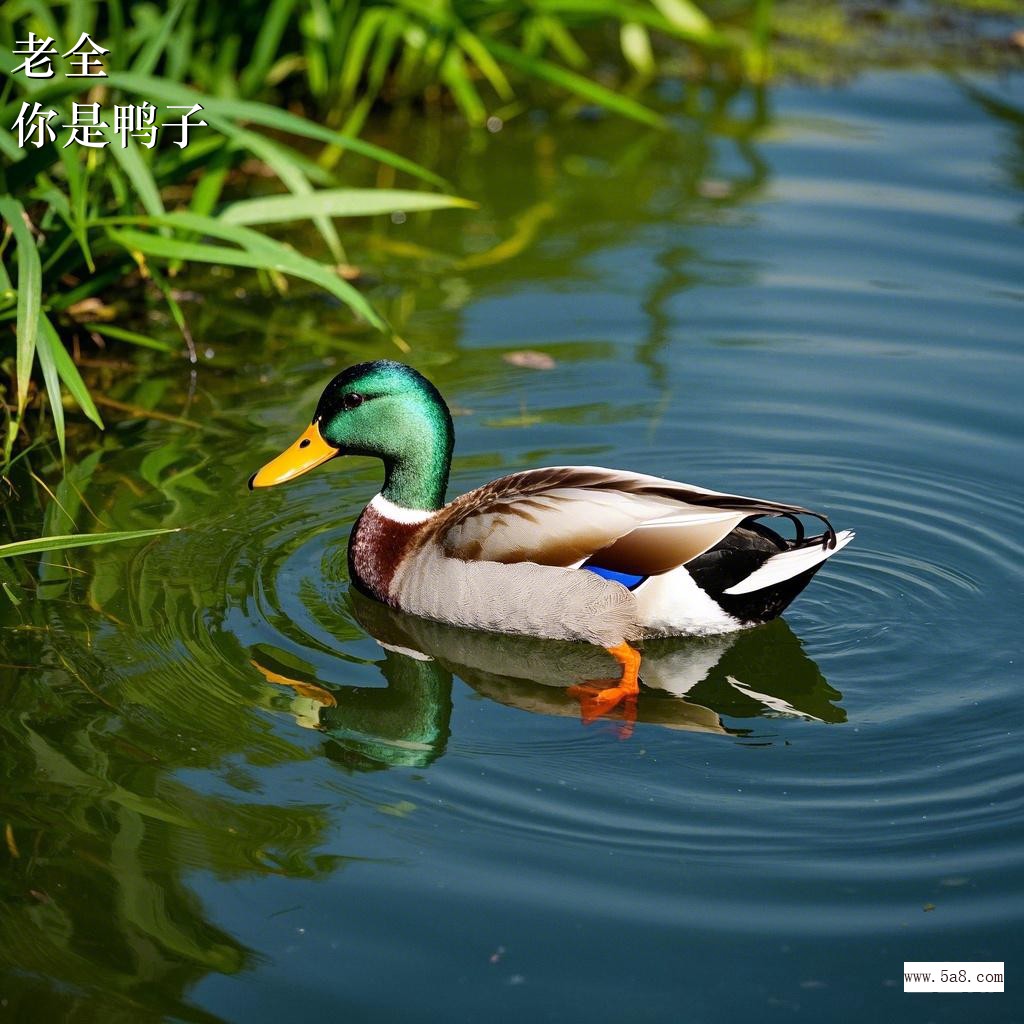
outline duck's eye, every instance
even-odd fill
[[[364,398],[361,394],[355,393],[349,393],[343,396],[342,401],[343,408],[346,410],[350,410],[356,408],[363,402]]]

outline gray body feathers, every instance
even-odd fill
[[[448,556],[428,545],[397,571],[391,583],[390,598],[394,605],[408,612],[466,628],[584,642],[609,647],[640,636],[636,599],[623,585],[584,571],[536,564],[468,561]]]

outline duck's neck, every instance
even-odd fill
[[[402,509],[434,511],[444,506],[454,440],[452,422],[446,406],[431,404],[421,411],[414,430],[408,432],[392,454],[384,455],[385,479],[381,492],[383,498]]]

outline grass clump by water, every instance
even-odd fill
[[[252,268],[274,286],[287,274],[325,289],[373,329],[390,334],[388,322],[340,271],[345,257],[335,218],[471,205],[447,193],[446,184],[425,168],[357,137],[374,103],[449,98],[471,123],[484,123],[490,109],[513,110],[518,85],[529,79],[643,123],[660,124],[660,117],[637,100],[594,80],[579,33],[614,30],[626,62],[641,75],[654,70],[652,33],[684,42],[709,55],[737,53],[737,37],[722,33],[692,0],[533,0],[523,3],[332,0],[271,0],[270,4],[214,5],[178,0],[159,12],[152,4],[81,0],[59,7],[31,0],[11,0],[0,15],[0,221],[0,330],[0,385],[4,390],[0,469],[9,463],[19,441],[38,436],[43,419],[27,417],[47,406],[61,453],[65,444],[63,390],[98,427],[104,422],[67,346],[93,336],[150,348],[169,347],[131,323],[114,323],[105,296],[129,280],[145,280],[160,292],[188,347],[192,342],[171,281],[187,263]],[[342,153],[370,159],[403,177],[404,188],[361,190],[341,187],[335,169]],[[311,219],[331,260],[312,259],[265,233],[264,226]],[[245,160],[256,161],[284,194],[226,202],[224,190]],[[95,58],[103,77],[70,77],[68,51],[83,34],[107,51]],[[118,108],[155,112],[157,137],[119,127],[111,114]],[[36,41],[51,40],[53,77],[32,77],[22,65]],[[174,125],[185,118],[194,125],[187,136]]]
[[[114,31],[103,63],[107,76],[32,78],[16,70],[20,59],[13,52],[31,31],[44,38],[77,40],[83,7],[95,16],[83,20],[100,37],[104,25],[95,21],[102,7],[109,23],[113,5],[70,5],[62,25],[41,5],[23,4],[26,16],[3,25],[0,66],[6,82],[0,97],[0,147],[5,158],[0,193],[2,265],[0,269],[0,321],[15,326],[2,344],[7,388],[2,463],[8,462],[26,418],[37,366],[59,446],[65,446],[62,386],[99,427],[103,421],[63,341],[76,332],[95,332],[149,348],[166,348],[167,343],[104,321],[102,295],[132,274],[147,278],[159,289],[187,340],[187,328],[169,280],[185,262],[249,267],[270,275],[292,275],[324,288],[372,326],[387,333],[388,324],[332,264],[311,259],[249,225],[275,220],[312,218],[336,264],[345,257],[332,216],[467,205],[442,191],[392,190],[368,193],[334,188],[335,179],[296,149],[298,138],[341,147],[391,167],[410,181],[436,190],[444,185],[434,174],[392,153],[262,102],[203,93],[153,71],[173,61],[168,49],[187,3],[178,2],[146,32]],[[172,123],[186,117],[193,123],[186,145],[159,143],[143,132],[118,136],[109,112],[116,107],[170,112]],[[224,204],[223,193],[230,172],[246,157],[255,157],[289,193],[268,210],[263,199]],[[163,199],[169,186],[190,185],[183,207],[169,212]],[[97,126],[77,132],[93,145],[74,140],[75,125],[89,122]]]

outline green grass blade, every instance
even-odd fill
[[[443,83],[447,85],[458,106],[470,124],[479,125],[484,123],[487,113],[483,102],[469,76],[461,51],[454,47],[449,47],[441,64],[440,77]]]
[[[62,458],[65,454],[65,426],[61,392],[54,347],[63,347],[60,339],[45,315],[40,315],[37,337],[37,353],[50,406],[58,443]]]
[[[734,50],[737,44],[735,39],[716,29],[702,12],[697,9],[697,17],[687,17],[685,6],[673,10],[674,20],[662,12],[660,4],[630,2],[626,0],[533,0],[536,9],[552,16],[551,23],[561,25],[566,15],[592,18],[598,16],[615,19],[621,23],[635,22],[657,31],[709,49],[720,50]]]
[[[314,195],[314,190],[302,169],[287,151],[269,139],[244,129],[238,129],[227,124],[221,124],[225,133],[244,145],[258,158],[267,164],[295,197],[306,199]],[[329,249],[335,262],[344,262],[344,250],[334,225],[322,211],[314,211],[310,216]]]
[[[666,126],[662,117],[641,103],[613,91],[576,73],[540,58],[531,57],[514,48],[488,38],[484,42],[494,56],[526,73],[567,90],[588,101],[604,107],[609,110],[653,127],[662,128]]]
[[[137,74],[150,75],[156,67],[170,40],[172,32],[177,21],[188,0],[176,0],[161,22],[158,31],[153,34],[139,53],[132,64],[132,71]]]
[[[508,80],[497,61],[493,57],[477,35],[465,28],[460,28],[455,35],[456,41],[465,54],[476,66],[488,81],[499,97],[504,101],[509,102],[514,98],[514,93]]]
[[[556,17],[545,15],[536,19],[540,32],[547,42],[570,68],[580,70],[586,67],[589,63],[586,53],[576,41],[563,21]]]
[[[181,528],[160,528],[154,529],[87,534],[59,535],[9,543],[0,545],[0,558],[4,558],[79,547],[93,546],[110,543],[143,539],[169,533],[178,532]]]
[[[111,72],[107,80],[110,86],[132,93],[143,95],[157,103],[175,105],[200,103],[204,110],[217,117],[222,117],[237,121],[248,121],[265,127],[334,145],[338,145],[440,187],[448,187],[444,179],[412,161],[380,147],[330,129],[287,111],[252,101],[213,97],[163,79],[123,72]]]
[[[237,225],[280,223],[310,218],[317,214],[332,217],[351,217],[372,216],[401,211],[405,213],[448,208],[475,208],[476,204],[468,200],[444,194],[382,189],[331,189],[317,191],[307,196],[281,195],[254,198],[236,201],[223,209],[218,218],[222,223]]]
[[[174,352],[174,347],[167,343],[133,331],[110,324],[100,323],[87,323],[82,326],[88,330],[103,336],[123,341],[141,347],[164,352]]]
[[[257,269],[274,269],[262,256],[227,246],[217,246],[170,237],[164,237],[128,228],[108,228],[108,234],[117,243],[130,251],[169,260],[181,260],[212,264],[221,263],[227,265]]]
[[[122,148],[110,127],[101,130],[103,134],[112,144],[108,147],[108,151],[120,165],[133,186],[144,209],[152,215],[162,215],[165,211],[156,181],[149,166],[141,155],[140,148],[133,138],[126,147]]]
[[[90,273],[96,271],[91,251],[86,224],[89,194],[88,187],[88,175],[76,147],[72,149],[61,149],[61,157],[68,189],[71,220],[69,224],[78,242]]]
[[[700,8],[690,0],[652,0],[652,2],[671,24],[679,29],[698,36],[711,34],[714,30],[712,23]]]
[[[268,71],[279,55],[281,42],[297,0],[273,0],[263,15],[262,22],[252,50],[251,56],[240,79],[240,91],[246,95],[254,93],[264,84]]]
[[[381,27],[393,13],[382,7],[371,7],[361,14],[350,36],[345,51],[339,78],[340,91],[345,100],[351,100],[355,94],[360,81],[365,72],[370,46]]]
[[[335,296],[379,330],[390,334],[390,328],[360,292],[325,265],[296,253],[282,244],[253,232],[261,244],[241,249],[162,237],[134,230],[109,228],[108,232],[111,238],[128,249],[170,260],[178,259],[206,263],[276,271],[300,278],[323,288]],[[249,231],[244,228],[220,224],[212,219],[182,213],[160,218],[157,222],[236,241],[227,232]],[[211,221],[209,226],[195,226],[198,221]]]
[[[164,275],[153,266],[148,267],[151,278],[160,291],[185,344],[186,352],[189,362],[194,365],[198,362],[193,338],[182,308],[175,295],[170,283]]]
[[[235,151],[231,143],[226,143],[215,150],[206,162],[203,172],[192,192],[188,207],[191,212],[203,215],[209,215],[217,205],[235,159]]]
[[[408,20],[398,10],[391,10],[382,28],[367,70],[368,93],[372,96],[378,94],[384,83],[398,45],[403,36]],[[368,94],[364,90],[363,99]]]
[[[645,27],[635,22],[621,24],[620,31],[620,45],[624,56],[637,73],[644,76],[652,76],[656,67],[654,55],[649,35]]]
[[[102,430],[103,422],[85,384],[80,375],[77,367],[74,363],[63,344],[58,341],[51,348],[59,376],[70,393],[87,417]],[[56,332],[44,314],[40,314],[47,320],[47,325],[55,338]]]
[[[271,145],[280,155],[280,159],[286,159],[302,171],[308,181],[317,186],[328,187],[335,185],[337,180],[334,174],[324,168],[318,160],[314,160],[279,137],[271,137],[246,128],[241,128],[226,119],[216,119],[212,123],[235,143],[238,147],[247,148],[255,154],[255,150],[251,149],[250,143],[253,138],[261,140],[264,146]]]
[[[30,377],[36,349],[36,342],[41,305],[42,276],[39,252],[25,219],[25,212],[22,204],[10,196],[2,196],[0,200],[0,218],[7,222],[13,233],[17,249],[17,263],[18,269],[16,339],[17,402],[18,418],[22,415],[26,404]]]
[[[7,159],[12,162],[18,162],[26,156],[26,152],[17,146],[14,136],[4,128],[0,128],[0,150]]]
[[[49,183],[50,179],[46,176],[41,174],[38,180],[40,185],[46,187],[39,187],[33,194],[33,199],[46,204],[48,214],[55,214],[61,218],[70,229],[72,225],[72,213],[68,197],[55,186]],[[51,225],[48,230],[53,230]]]

